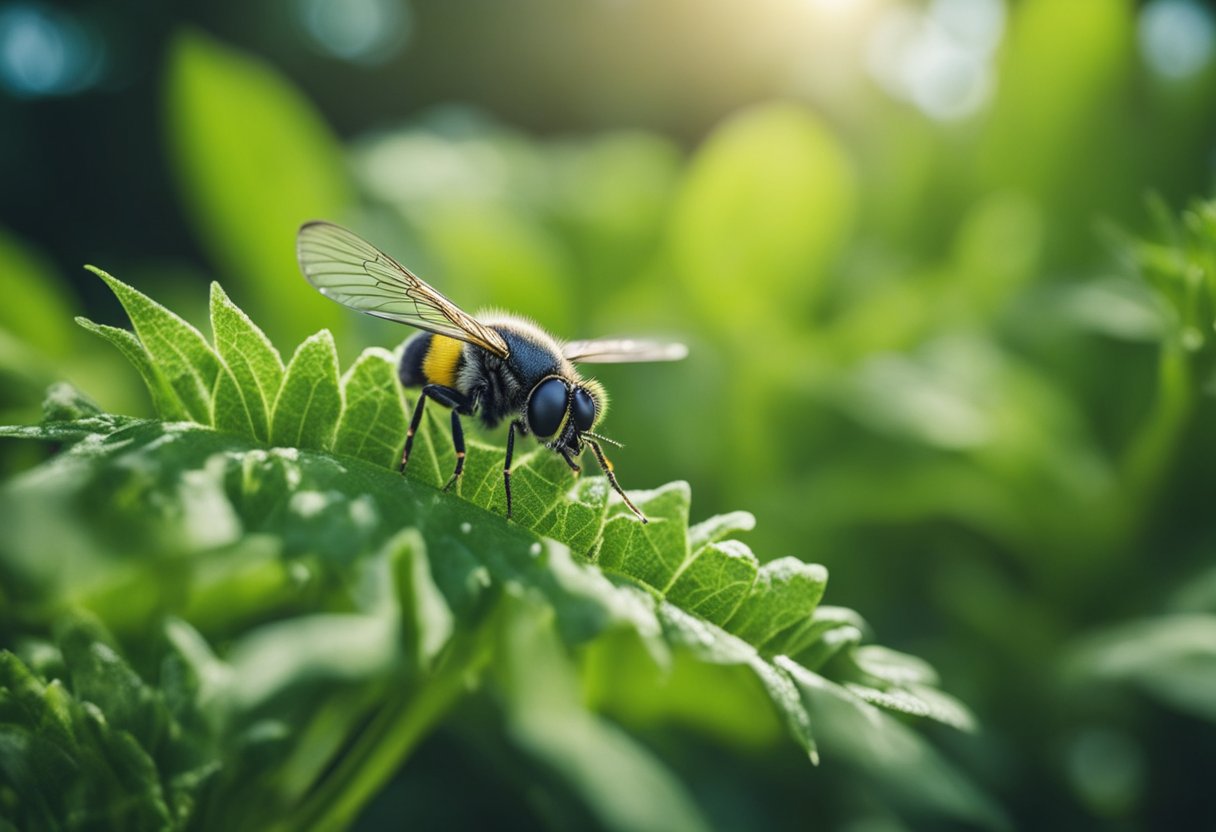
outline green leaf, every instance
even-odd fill
[[[218,428],[232,430],[265,442],[270,436],[270,417],[283,380],[284,370],[281,357],[265,335],[229,298],[217,281],[211,284],[210,313],[215,348],[224,365],[216,391],[214,426]]]
[[[352,201],[340,145],[309,102],[282,75],[263,62],[225,46],[194,30],[180,34],[171,42],[164,97],[170,152],[185,203],[199,236],[217,266],[240,281],[242,290],[254,299],[257,312],[277,338],[296,340],[338,319],[332,304],[310,289],[299,276],[295,261],[293,240],[296,229],[306,220],[342,216]]]
[[[720,626],[727,622],[747,596],[756,580],[759,567],[757,559],[748,547],[738,541],[728,540],[708,544],[700,549],[689,566],[678,576],[666,593],[666,597],[674,603]]]
[[[137,335],[162,377],[179,399],[189,419],[204,425],[212,425],[212,395],[221,367],[219,358],[198,330],[167,309],[136,290],[99,269],[91,266],[87,268],[107,283],[127,312]],[[158,394],[153,392],[154,402]]]
[[[19,340],[50,356],[63,356],[70,346],[72,333],[67,323],[70,313],[67,298],[71,296],[70,290],[61,281],[50,264],[5,229],[0,226],[0,297],[8,298],[11,302],[0,305],[0,330],[7,330]]]
[[[810,618],[823,594],[827,580],[827,570],[816,564],[808,564],[791,556],[766,563],[760,568],[754,586],[735,614],[726,624],[727,629],[749,642],[763,649],[773,638],[786,629],[800,625]]]
[[[690,490],[686,482],[674,482],[650,492],[633,492],[634,501],[650,520],[647,524],[640,523],[619,503],[614,504],[613,513],[605,523],[603,536],[596,560],[603,569],[627,575],[657,590],[665,590],[688,558],[687,538]]]
[[[1180,710],[1216,723],[1216,699],[1211,695],[1216,686],[1216,614],[1178,613],[1118,625],[1089,637],[1074,647],[1066,666],[1073,677],[1090,683],[1119,684],[1132,686]]]
[[[180,398],[161,373],[148,351],[136,335],[128,330],[98,324],[84,317],[75,317],[77,324],[102,338],[117,348],[139,373],[147,388],[156,413],[161,419],[172,421],[189,419],[190,415]]]
[[[384,467],[395,467],[399,464],[409,420],[401,397],[401,388],[392,354],[383,349],[372,348],[364,351],[342,377],[342,393],[344,405],[333,442],[333,452],[354,456]]]
[[[643,746],[607,720],[590,713],[582,707],[578,679],[574,677],[553,624],[551,609],[511,594],[499,633],[497,679],[505,694],[509,731],[526,753],[544,763],[547,772],[573,789],[585,800],[599,827],[612,830],[665,829],[695,830],[708,828],[692,799],[672,773]]]
[[[776,312],[792,302],[801,308],[817,295],[827,268],[851,230],[857,202],[855,178],[849,161],[831,133],[810,111],[792,104],[758,107],[733,118],[715,131],[693,159],[676,202],[672,239],[678,271],[696,302],[723,326],[747,332],[785,318]],[[763,276],[765,292],[738,291],[742,276]]]
[[[87,619],[71,617],[60,625],[61,663],[71,689],[57,679],[47,684],[14,655],[0,650],[0,776],[12,790],[6,793],[5,815],[22,828],[111,828],[160,830],[183,828],[191,807],[216,764],[211,752],[191,743],[169,714],[159,696],[137,676],[101,628]]]
[[[221,379],[229,379],[238,431],[225,433],[193,425],[108,417],[66,385],[52,390],[42,427],[0,430],[8,435],[85,440],[0,490],[0,579],[31,621],[62,619],[62,599],[95,611],[120,634],[142,634],[169,616],[162,693],[142,681],[101,628],[73,619],[60,626],[60,651],[74,695],[88,696],[87,714],[65,699],[71,737],[85,736],[112,769],[81,768],[86,782],[116,783],[136,797],[124,822],[165,827],[164,814],[206,826],[229,825],[239,816],[256,829],[348,822],[495,655],[513,668],[503,680],[515,743],[578,791],[600,823],[628,827],[670,811],[696,825],[661,768],[613,726],[586,712],[574,679],[528,677],[555,662],[565,649],[627,632],[654,667],[676,667],[682,680],[715,680],[737,688],[720,707],[675,709],[710,726],[764,701],[772,708],[757,723],[768,733],[780,725],[817,760],[808,678],[830,678],[849,700],[967,727],[971,715],[935,688],[936,677],[925,663],[892,651],[859,648],[864,622],[852,611],[818,606],[827,577],[824,569],[790,557],[764,564],[729,535],[752,528],[754,517],[738,511],[689,527],[689,486],[679,482],[630,496],[651,520],[641,524],[599,476],[575,480],[562,458],[543,447],[518,455],[513,474],[515,517],[503,518],[502,449],[474,440],[458,495],[438,491],[453,466],[448,412],[431,408],[419,432],[407,478],[393,471],[406,417],[389,352],[369,349],[340,380],[333,337],[325,330],[302,342],[283,374],[268,421],[271,450],[256,440],[257,402],[277,379],[278,355],[217,288],[212,297],[218,356],[180,320],[114,280],[138,327],[206,349]],[[656,802],[622,809],[615,789],[565,769],[587,765],[588,755],[638,766]],[[190,366],[186,353],[149,348],[135,362],[169,380],[166,366]],[[29,697],[55,697],[56,688],[16,682],[26,693],[0,698],[0,716]],[[56,818],[54,796],[40,792],[28,802],[30,817]],[[204,816],[192,814],[198,790],[211,782]],[[53,748],[38,758],[46,766],[72,760]],[[569,714],[568,732],[554,730],[551,716]],[[528,638],[507,634],[516,613]],[[129,348],[145,339],[107,334]],[[222,741],[228,762],[219,769],[214,752]],[[274,793],[283,803],[253,801],[252,795]],[[884,722],[870,738],[884,741]]]
[[[278,446],[317,449],[326,449],[330,447],[342,409],[342,397],[339,379],[336,349],[332,336],[328,330],[323,330],[304,341],[297,349],[287,367],[282,385],[274,405],[269,443]]]
[[[840,757],[859,772],[882,783],[900,802],[923,809],[928,808],[985,828],[1007,828],[1008,824],[998,808],[973,786],[926,741],[908,728],[838,685],[784,657],[778,657],[775,664],[790,675],[815,722],[819,744],[824,753]]]

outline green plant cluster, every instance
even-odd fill
[[[460,498],[438,491],[454,461],[441,418],[428,419],[406,478],[394,472],[407,414],[391,353],[369,348],[342,376],[328,331],[307,338],[285,365],[269,340],[213,283],[210,344],[197,329],[138,291],[98,270],[125,308],[135,331],[78,321],[122,352],[142,376],[161,418],[150,420],[104,414],[65,385],[52,391],[41,426],[4,428],[2,433],[72,445],[64,453],[9,483],[0,497],[7,640],[18,648],[3,655],[5,812],[22,828],[309,828],[347,825],[480,675],[505,673],[509,713],[537,755],[552,762],[606,753],[655,776],[584,795],[591,812],[608,827],[701,826],[696,806],[640,746],[579,703],[578,680],[555,663],[571,648],[641,670],[636,676],[601,680],[600,708],[686,673],[714,683],[719,701],[697,705],[702,729],[764,736],[775,722],[815,759],[821,726],[839,749],[879,768],[932,767],[938,782],[937,809],[967,817],[992,817],[992,810],[929,745],[890,713],[971,729],[973,720],[922,660],[862,641],[865,624],[852,610],[820,605],[827,571],[791,557],[761,563],[734,534],[752,529],[753,516],[741,511],[689,525],[690,488],[681,482],[633,495],[652,522],[640,524],[597,476],[575,481],[563,461],[539,448],[515,463],[516,522],[501,517],[501,448],[473,443]],[[535,652],[555,667],[561,696],[524,667]],[[552,725],[552,708],[566,709],[575,731]]]
[[[92,608],[141,679],[162,690],[158,619],[188,620],[224,664],[244,635],[275,622],[356,611],[348,565],[365,542],[374,555],[449,469],[447,426],[426,427],[433,450],[392,493],[349,503],[327,477],[277,520],[220,461],[239,459],[252,485],[316,474],[315,456],[260,458],[270,436],[327,424],[349,444],[338,459],[350,476],[361,455],[386,477],[394,453],[366,423],[400,424],[400,412],[371,391],[356,417],[353,390],[388,385],[387,354],[359,355],[402,339],[400,327],[343,312],[305,286],[291,252],[300,221],[334,219],[378,244],[471,312],[490,305],[531,316],[557,336],[660,335],[688,342],[683,364],[595,368],[614,401],[605,431],[627,445],[612,454],[626,488],[684,479],[694,484],[699,518],[745,508],[757,519],[744,538],[759,562],[793,555],[831,570],[832,602],[862,610],[882,642],[927,659],[976,715],[977,733],[919,720],[907,744],[851,726],[862,710],[808,711],[821,764],[813,769],[753,668],[665,652],[633,627],[598,629],[599,615],[507,614],[473,696],[455,696],[393,774],[386,762],[355,827],[643,826],[612,812],[634,806],[719,828],[924,828],[947,816],[977,818],[976,785],[1021,829],[1208,828],[1216,825],[1207,764],[1216,756],[1213,540],[1213,210],[1209,198],[1216,59],[1168,76],[1148,48],[1150,22],[1205,11],[1193,2],[1098,0],[949,3],[571,4],[554,0],[502,5],[493,28],[418,0],[415,35],[398,63],[358,67],[291,46],[291,27],[252,26],[245,3],[210,3],[205,24],[241,49],[149,16],[142,71],[162,82],[44,102],[4,102],[5,140],[17,142],[0,251],[1,424],[36,423],[48,385],[66,379],[101,405],[84,415],[62,387],[40,441],[0,442],[7,511],[0,637],[42,681],[68,677],[41,660],[67,607]],[[76,264],[103,261],[204,331],[210,312],[203,287],[215,276],[280,347],[330,328],[342,369],[361,363],[337,420],[273,422],[284,362],[249,342],[215,389],[188,385],[167,369],[193,360],[153,361],[153,391],[190,422],[224,418],[227,431],[160,435],[112,413],[151,415],[147,394],[120,352],[132,336],[113,333],[117,351],[70,322],[78,312],[112,323],[114,299]],[[876,22],[1000,13],[981,79],[987,96],[968,116],[931,117],[876,82],[866,8]],[[753,570],[732,531],[715,544],[723,573],[706,581],[672,553],[606,570],[644,536],[613,550],[571,543],[573,570],[654,600],[659,589],[723,618]],[[509,529],[521,565],[537,530],[583,543],[638,532],[544,459],[534,459],[536,511]],[[435,563],[466,564],[457,584],[506,592],[500,573],[462,550],[461,522],[482,533],[501,515],[501,480],[472,472],[456,505],[481,513],[444,522],[452,552],[424,537],[433,582],[449,593]],[[322,713],[294,688],[222,734],[232,739],[264,717],[282,733]],[[798,63],[781,70],[761,9],[815,10],[821,25],[779,27]],[[847,648],[815,672],[839,685],[894,691],[844,671],[846,662],[883,662],[879,648]],[[317,407],[331,410],[345,383],[326,341],[314,341],[306,359],[326,368]],[[221,435],[230,443],[175,468],[152,458]],[[600,634],[581,641],[556,632],[574,621]],[[477,465],[497,464],[502,451],[475,446]],[[639,40],[610,40],[626,20]],[[90,449],[112,455],[64,468]],[[542,544],[545,569],[566,561]],[[386,536],[364,530],[373,508]]]

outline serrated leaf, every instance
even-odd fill
[[[735,511],[724,514],[716,515],[688,528],[688,540],[690,551],[695,553],[704,546],[720,541],[740,532],[751,531],[755,525],[755,518],[752,513],[744,511]]]
[[[856,650],[864,623],[853,612],[817,607],[827,577],[823,569],[789,557],[759,567],[750,549],[726,538],[755,524],[745,511],[716,517],[689,529],[689,486],[678,482],[631,496],[652,522],[641,524],[598,476],[575,480],[562,458],[545,448],[519,449],[513,472],[514,519],[503,519],[502,449],[472,439],[459,497],[436,490],[453,468],[449,411],[431,406],[416,441],[407,478],[392,471],[406,419],[391,354],[368,350],[340,381],[334,339],[324,330],[301,344],[283,375],[267,424],[274,449],[257,448],[257,402],[274,382],[279,357],[251,323],[215,288],[211,305],[217,341],[216,421],[237,425],[234,435],[185,424],[106,419],[67,390],[47,413],[61,418],[20,434],[49,438],[75,432],[85,441],[0,493],[0,518],[17,531],[3,539],[15,585],[56,587],[26,602],[34,614],[56,596],[103,611],[129,631],[187,612],[226,636],[226,660],[219,659],[193,629],[169,626],[173,652],[162,667],[164,698],[144,684],[100,631],[77,624],[62,638],[62,655],[74,687],[89,697],[91,727],[113,724],[131,741],[91,734],[119,762],[142,823],[167,806],[174,817],[189,818],[192,795],[214,775],[216,763],[200,750],[165,785],[135,782],[156,772],[156,749],[187,735],[203,739],[232,714],[297,709],[308,714],[307,755],[286,738],[292,717],[243,728],[237,746],[266,757],[240,765],[280,772],[284,798],[299,798],[316,779],[353,784],[364,764],[375,769],[328,814],[328,794],[320,791],[300,820],[350,817],[398,760],[377,757],[331,771],[352,730],[359,748],[379,740],[376,718],[395,719],[391,706],[368,724],[363,710],[379,707],[376,689],[403,671],[425,695],[427,674],[451,672],[449,697],[466,685],[464,665],[482,651],[471,635],[493,626],[506,598],[524,595],[553,614],[553,630],[572,646],[620,629],[633,633],[658,667],[688,661],[732,669],[714,678],[737,679],[754,703],[761,690],[794,739],[815,758],[810,707],[797,675],[816,667],[860,696],[896,710],[963,726],[970,717],[957,702],[934,691],[928,666],[890,651]],[[127,556],[134,591],[103,585],[76,564],[117,562]],[[340,681],[351,691],[313,706],[314,693]],[[187,591],[160,583],[192,563]],[[46,685],[46,692],[76,714],[66,691]],[[160,374],[163,358],[149,348],[145,361]],[[163,316],[136,303],[138,315],[163,322]],[[265,785],[259,778],[232,787],[248,792]],[[122,603],[131,596],[152,599],[147,606]]]
[[[221,374],[215,395],[214,424],[217,428],[233,430],[264,442],[269,440],[271,414],[283,380],[284,369],[281,357],[265,335],[228,297],[218,282],[211,283],[210,311],[212,330],[216,350],[227,372]]]
[[[118,729],[129,732],[147,748],[154,750],[165,737],[169,720],[163,704],[156,695],[131,668],[121,656],[99,624],[82,618],[73,618],[61,623],[56,639],[70,672],[72,690],[75,697],[94,703],[106,716],[106,721]]]
[[[700,548],[692,561],[679,575],[665,595],[672,602],[718,625],[722,625],[729,619],[751,590],[759,570],[759,563],[749,548],[738,541],[729,540],[707,544]]]
[[[84,317],[75,317],[77,324],[115,346],[139,373],[149,392],[156,414],[161,418],[168,421],[188,419],[190,415],[176,393],[162,375],[145,347],[135,334],[127,330],[98,324]]]
[[[725,626],[728,630],[762,649],[776,636],[784,630],[801,625],[810,617],[822,596],[827,583],[827,573],[823,566],[806,563],[796,558],[787,557],[765,563],[760,569],[751,591]]]
[[[328,449],[332,442],[342,408],[342,402],[336,348],[329,330],[323,330],[304,341],[297,349],[286,370],[283,382],[274,406],[269,443],[278,446],[315,449]]]
[[[354,456],[387,468],[397,468],[409,423],[400,392],[401,387],[392,354],[380,348],[371,348],[363,352],[342,378],[342,392],[344,405],[333,443],[333,452]]]
[[[844,688],[862,700],[885,710],[920,718],[931,719],[962,730],[975,730],[975,719],[957,700],[934,689],[921,686],[912,686],[904,688],[881,689],[856,683],[849,682],[844,684]]]
[[[864,673],[887,684],[898,685],[936,685],[940,679],[932,666],[922,659],[879,645],[865,645],[852,652],[851,657],[856,666]]]
[[[765,689],[774,707],[783,719],[792,736],[807,752],[813,761],[817,761],[816,743],[813,737],[811,719],[796,689],[787,676],[775,666],[762,658],[754,647],[669,603],[664,602],[659,607],[659,617],[662,624],[665,638],[674,645],[688,649],[701,660],[719,664],[738,664],[748,667],[756,676]]]
[[[212,397],[221,366],[217,355],[198,330],[160,304],[101,270],[90,266],[89,270],[101,278],[112,290],[128,314],[139,340],[152,358],[160,375],[175,393],[189,419],[204,425],[212,425]]]
[[[659,591],[666,589],[688,557],[687,539],[690,490],[686,482],[673,482],[653,491],[631,493],[633,500],[649,519],[649,523],[643,525],[619,503],[615,503],[605,524],[597,559],[602,568],[629,576]]]
[[[816,735],[823,753],[844,759],[868,776],[880,781],[900,800],[913,806],[932,809],[987,828],[1006,828],[1008,824],[998,808],[930,745],[907,727],[838,685],[784,657],[778,657],[775,664],[789,676],[799,691],[816,726]]]

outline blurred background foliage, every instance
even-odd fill
[[[1216,825],[1209,766],[1216,753],[1216,594],[1211,371],[1216,209],[1192,201],[1211,195],[1216,169],[1216,19],[1208,7],[1185,0],[930,0],[598,1],[280,0],[179,4],[2,1],[0,14],[0,419],[33,422],[47,383],[66,377],[115,412],[151,412],[134,374],[72,324],[73,313],[118,323],[117,305],[78,266],[95,262],[202,324],[208,279],[218,278],[284,350],[321,326],[334,330],[345,365],[367,344],[396,345],[408,332],[344,313],[309,290],[296,271],[292,238],[300,221],[320,216],[357,228],[468,308],[501,307],[529,315],[563,337],[652,332],[686,339],[693,353],[681,366],[606,367],[598,374],[614,397],[607,431],[627,444],[616,460],[627,488],[689,479],[697,517],[740,508],[756,513],[755,551],[827,564],[833,601],[862,609],[883,642],[928,658],[980,718],[980,737],[939,739],[1021,829]],[[649,735],[721,829],[777,822],[771,807],[836,807],[832,816],[897,828],[890,806],[915,781],[842,790],[847,770],[811,767],[781,743],[659,732]],[[487,820],[462,797],[473,780],[488,797],[518,808],[510,726],[473,707],[429,741],[364,817],[368,825],[405,811],[430,822]],[[40,450],[6,441],[0,463],[9,472],[29,467]],[[452,814],[423,817],[447,794]],[[646,726],[643,702],[621,721]]]

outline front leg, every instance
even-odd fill
[[[504,481],[506,505],[506,519],[510,520],[512,516],[512,499],[510,479],[514,447],[515,432],[517,428],[523,433],[523,428],[519,421],[511,421],[508,431],[504,469]]]

